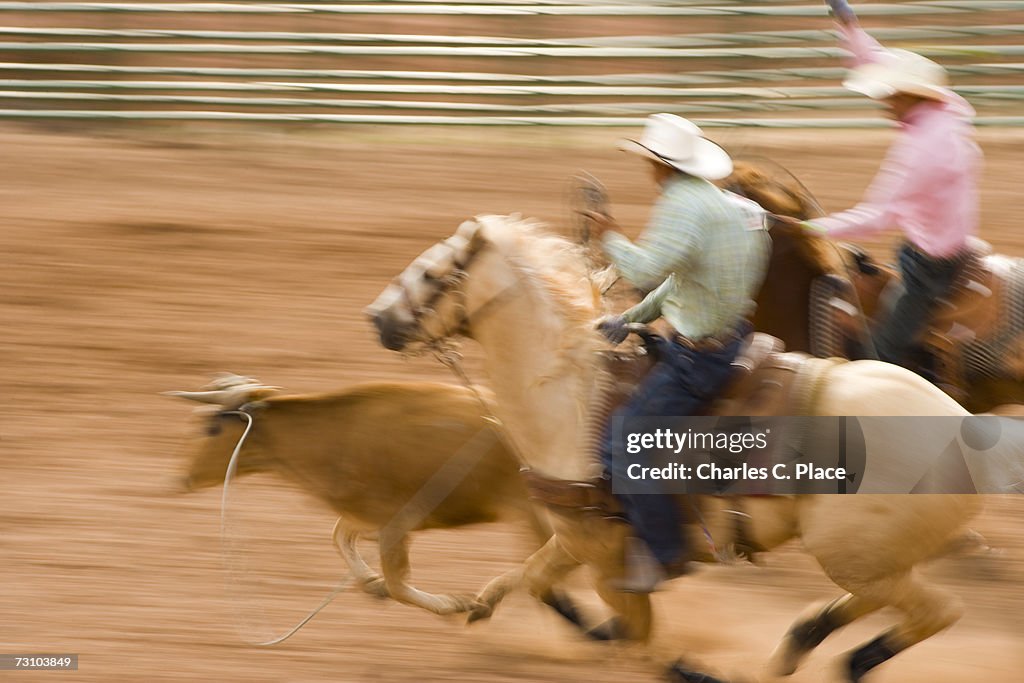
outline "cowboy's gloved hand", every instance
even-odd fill
[[[617,316],[608,316],[599,320],[596,326],[597,331],[599,332],[612,343],[616,345],[620,344],[628,337],[629,333],[627,322],[623,316],[619,315]]]
[[[841,23],[846,24],[850,24],[856,22],[857,16],[847,0],[825,0],[830,9],[830,13]]]

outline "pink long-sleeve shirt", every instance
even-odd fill
[[[981,168],[982,154],[974,139],[971,118],[976,114],[968,102],[951,91],[947,102],[924,101],[910,110],[900,123],[902,131],[887,153],[880,169],[860,203],[851,209],[814,220],[813,224],[833,237],[857,237],[887,229],[897,228],[918,249],[935,258],[950,257],[964,247],[968,236],[977,233],[979,218],[977,182]],[[853,66],[885,60],[888,52],[857,25],[841,25],[845,46],[853,55]]]

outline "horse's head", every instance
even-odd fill
[[[504,314],[525,316],[530,319],[519,321],[535,329],[541,320],[588,326],[597,314],[599,296],[578,246],[544,230],[539,223],[513,216],[481,216],[461,224],[455,233],[423,252],[390,284],[366,310],[379,334],[382,345],[391,350],[404,350],[419,344],[427,345],[461,335],[479,340],[476,334],[487,321],[498,325]],[[532,303],[536,305],[527,314],[522,311]]]
[[[412,345],[444,339],[462,331],[466,325],[466,294],[463,287],[472,263],[484,248],[485,242],[480,223],[472,220],[462,223],[453,235],[435,244],[422,253],[392,281],[365,311],[377,329],[382,345],[391,350],[404,350]]]
[[[502,421],[524,459],[551,476],[573,479],[587,478],[590,468],[589,407],[602,390],[605,377],[596,351],[607,346],[605,339],[593,328],[600,304],[600,293],[591,279],[580,247],[544,229],[539,223],[514,216],[482,216],[462,224],[453,236],[438,243],[416,258],[383,292],[367,311],[378,331],[381,343],[391,350],[446,350],[444,343],[458,335],[474,340],[479,346]]]

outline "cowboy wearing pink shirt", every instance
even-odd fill
[[[983,155],[973,137],[973,107],[948,87],[948,76],[941,66],[917,54],[903,50],[886,50],[860,28],[853,10],[845,0],[826,0],[839,24],[845,46],[853,55],[853,69],[844,84],[847,88],[883,102],[902,129],[861,203],[849,210],[811,221],[806,226],[837,238],[857,237],[888,229],[899,229],[906,240],[898,256],[905,291],[872,336],[880,360],[912,367],[911,355],[937,301],[948,294],[966,259],[967,239],[978,229],[978,180]]]

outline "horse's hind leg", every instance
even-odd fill
[[[898,626],[850,653],[844,664],[847,677],[851,683],[858,683],[870,670],[908,648],[953,625],[962,615],[963,609],[954,596],[933,586],[923,584],[918,578],[909,573],[879,585],[880,599],[884,593],[887,603],[903,612],[904,618]]]
[[[418,607],[437,614],[442,615],[468,611],[474,605],[472,596],[462,596],[443,594],[433,594],[418,590],[407,583],[409,574],[408,549],[408,537],[402,532],[385,529],[381,531],[380,542],[382,570],[388,593],[396,601]]]
[[[799,619],[790,629],[773,653],[769,662],[769,669],[775,676],[786,676],[792,674],[807,655],[834,631],[882,607],[883,603],[869,600],[853,594],[847,594],[825,605],[808,618]]]
[[[356,582],[365,593],[386,599],[389,595],[384,578],[373,570],[363,559],[356,547],[356,542],[360,536],[360,532],[346,526],[343,517],[339,517],[332,532],[332,538],[334,545],[352,573]]]

